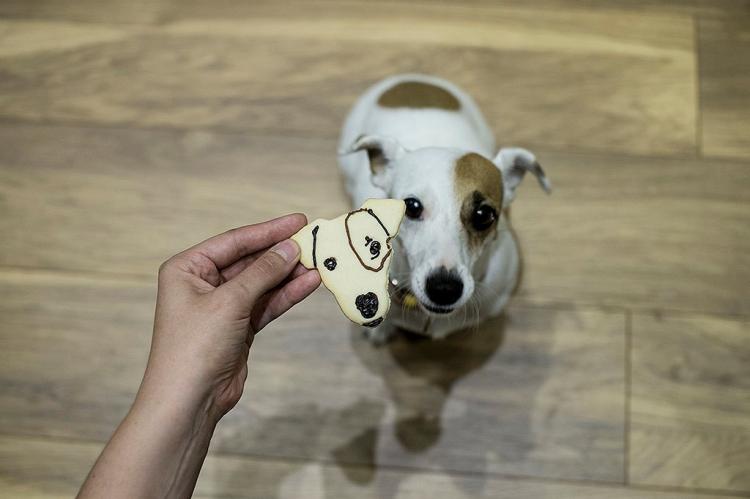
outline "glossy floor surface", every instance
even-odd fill
[[[0,497],[72,497],[108,436],[127,410],[138,385],[148,351],[158,263],[215,232],[295,211],[328,218],[349,207],[336,166],[336,137],[348,107],[369,84],[391,73],[413,71],[439,74],[459,84],[475,97],[501,142],[535,150],[555,187],[548,198],[531,181],[522,186],[512,214],[527,263],[524,284],[505,316],[439,343],[400,337],[384,348],[373,348],[350,325],[323,288],[259,336],[252,348],[249,384],[242,402],[220,425],[195,493],[201,497],[397,498],[540,497],[697,498],[750,495],[750,2],[725,0],[508,1],[332,2],[5,0],[0,9]]]

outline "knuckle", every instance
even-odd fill
[[[165,261],[160,264],[158,270],[158,275],[161,277],[169,273],[170,272],[174,265],[174,257],[172,257]]]
[[[268,278],[274,277],[278,272],[280,262],[281,258],[270,251],[257,260],[256,270],[259,277]]]
[[[161,264],[158,269],[158,276],[159,280],[163,280],[172,278],[179,274],[180,271],[190,268],[190,261],[189,257],[181,253],[171,257],[162,263]]]
[[[236,240],[239,232],[238,228],[233,228],[226,230],[222,235],[222,236],[230,238],[233,240]]]
[[[242,241],[242,237],[243,232],[242,227],[237,227],[227,230],[224,234],[224,236],[231,240],[236,247],[245,249]]]

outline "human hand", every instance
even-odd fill
[[[180,405],[202,405],[215,414],[217,420],[239,402],[248,372],[247,361],[253,338],[263,327],[309,295],[321,282],[317,271],[311,271],[298,264],[299,249],[296,243],[287,239],[307,223],[304,215],[294,214],[259,224],[234,229],[209,239],[167,260],[159,269],[157,302],[151,351],[139,396],[162,401],[176,401]]]
[[[252,226],[241,227],[211,238],[169,259],[159,270],[157,301],[152,344],[146,371],[134,404],[105,447],[81,488],[78,498],[190,497],[209,446],[217,421],[239,401],[247,374],[247,359],[254,335],[270,322],[310,294],[321,283],[319,274],[298,265],[299,247],[289,238],[307,223],[304,215],[294,214]]]

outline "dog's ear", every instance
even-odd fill
[[[373,184],[387,191],[391,181],[392,173],[390,166],[406,152],[405,150],[395,138],[370,135],[361,135],[355,141],[348,150],[341,152],[341,154],[348,154],[360,151],[366,151],[369,161],[372,177]]]
[[[522,148],[502,148],[494,159],[494,163],[498,166],[502,173],[504,189],[503,203],[504,207],[508,206],[514,198],[516,189],[523,179],[527,171],[531,172],[537,179],[540,185],[545,192],[550,193],[551,189],[551,185],[534,154],[527,150]]]

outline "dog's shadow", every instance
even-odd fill
[[[533,447],[531,420],[535,397],[545,378],[551,339],[545,335],[532,335],[530,342],[520,339],[512,349],[504,348],[506,329],[518,334],[549,329],[548,317],[521,313],[489,320],[475,330],[459,331],[442,340],[433,340],[401,332],[384,346],[375,347],[356,329],[349,330],[350,350],[366,370],[381,378],[387,397],[364,397],[337,408],[322,408],[310,401],[286,407],[272,417],[259,417],[253,413],[235,415],[234,433],[225,437],[221,449],[228,452],[294,458],[284,467],[277,467],[278,476],[258,476],[258,482],[278,484],[277,497],[298,497],[302,489],[308,497],[342,497],[367,488],[385,498],[397,496],[403,481],[424,473],[472,470],[472,480],[454,479],[452,485],[472,495],[481,495],[487,483],[484,477],[500,463],[525,463]],[[238,482],[248,482],[245,469]],[[224,493],[235,492],[227,482]]]
[[[351,333],[352,349],[367,369],[381,377],[392,399],[396,412],[395,434],[398,440],[407,451],[420,452],[432,446],[438,439],[441,433],[441,417],[445,403],[448,399],[456,382],[483,366],[502,345],[505,332],[505,316],[501,316],[480,329],[459,331],[442,340],[433,340],[423,336],[402,331],[383,347],[373,347],[357,330]]]
[[[423,336],[401,331],[386,345],[376,348],[355,328],[351,333],[350,338],[352,349],[367,369],[381,378],[392,400],[395,417],[393,428],[394,436],[402,448],[408,453],[417,454],[425,452],[438,442],[443,431],[442,425],[444,408],[456,383],[487,363],[502,345],[505,334],[506,319],[504,315],[486,323],[479,329],[459,331],[442,340],[433,340]],[[379,436],[376,428],[371,428],[333,451],[333,457],[350,481],[363,485],[373,480],[377,467],[377,447]],[[348,467],[354,460],[361,465],[355,472],[348,472]],[[371,457],[371,461],[363,462],[362,456]]]

